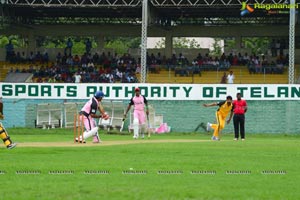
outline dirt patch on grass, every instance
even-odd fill
[[[145,139],[143,140],[135,140],[115,141],[104,141],[100,143],[96,143],[88,142],[84,144],[80,144],[72,142],[30,142],[18,143],[17,146],[20,147],[83,147],[102,146],[108,146],[119,145],[138,144],[143,144],[152,143],[150,144],[157,143],[183,143],[212,142],[209,140],[202,140],[182,139],[175,139],[161,140],[157,140]]]

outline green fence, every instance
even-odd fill
[[[300,101],[285,101],[281,100],[267,101],[256,101],[248,101],[248,111],[246,114],[246,133],[269,133],[280,134],[285,133],[300,134]],[[153,105],[156,111],[156,114],[162,114],[164,121],[171,127],[173,132],[193,132],[197,125],[202,122],[206,123],[215,121],[215,112],[218,107],[209,107],[207,108],[202,106],[203,103],[209,103],[214,101],[172,101],[162,100],[149,101],[149,103]],[[36,118],[36,105],[40,103],[51,103],[63,107],[63,103],[67,100],[26,100],[4,99],[5,108],[4,109],[5,119],[3,123],[7,128],[12,127],[34,127]],[[223,133],[233,133],[233,125],[229,124],[224,128]],[[84,103],[85,101],[68,100],[67,102],[79,102]],[[128,102],[129,101],[124,101],[124,107]],[[202,129],[198,132],[205,132]]]

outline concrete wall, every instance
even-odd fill
[[[299,109],[300,105],[300,101],[248,101],[248,111],[246,115],[246,129],[247,133],[267,133],[278,134],[287,133],[300,134],[300,114]],[[154,105],[157,114],[163,114],[165,123],[166,122],[171,126],[173,131],[180,132],[192,132],[200,122],[214,122],[216,107],[212,107],[206,108],[201,105],[208,102],[200,101],[151,101],[150,104]],[[36,104],[41,103],[57,103],[61,106],[65,100],[30,100],[4,99],[4,109],[5,119],[3,123],[7,128],[12,127],[34,127],[34,121],[36,118]],[[223,132],[226,133],[233,133],[233,125],[231,124],[226,126]],[[128,101],[124,101],[124,106],[125,106]],[[198,131],[203,133],[203,130]]]

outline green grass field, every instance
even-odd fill
[[[248,135],[247,141],[233,141],[233,135],[224,135],[221,141],[217,142],[210,141],[210,136],[204,133],[156,135],[152,136],[150,140],[134,140],[128,135],[102,135],[103,144],[79,144],[75,146],[72,142],[72,131],[64,129],[45,130],[16,128],[17,129],[8,129],[11,138],[19,143],[17,148],[10,150],[6,150],[3,145],[1,149],[0,176],[2,187],[1,199],[131,199],[231,199],[300,199],[300,193],[298,187],[300,176],[300,136],[290,135]],[[70,143],[71,147],[48,147],[46,142]],[[42,147],[25,147],[26,143],[34,144],[33,142],[46,144]],[[131,144],[105,145],[107,143],[113,143],[118,141],[131,142]]]

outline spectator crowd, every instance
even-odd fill
[[[97,82],[102,83],[113,83],[117,82],[126,83],[134,83],[138,82],[136,74],[141,73],[140,58],[136,59],[127,53],[121,56],[116,53],[112,55],[110,52],[98,54],[98,53],[91,54],[91,43],[88,39],[85,43],[87,49],[83,55],[72,55],[72,41],[68,39],[64,52],[56,55],[55,61],[50,62],[49,57],[47,52],[43,53],[39,52],[31,52],[27,56],[24,51],[15,53],[13,46],[10,41],[6,46],[6,60],[12,64],[26,63],[30,64],[29,68],[19,69],[11,69],[10,72],[21,73],[33,73],[33,82],[61,82],[72,83],[70,82],[83,83]],[[281,53],[276,59],[272,59],[263,55],[248,55],[246,52],[243,56],[241,53],[235,54],[231,53],[227,55],[224,53],[220,56],[213,57],[207,53],[204,55],[198,54],[191,62],[181,53],[177,55],[173,54],[169,59],[159,53],[156,55],[147,53],[147,59],[146,61],[149,72],[158,72],[160,67],[164,67],[175,71],[175,75],[178,74],[182,76],[197,73],[201,74],[201,71],[208,70],[229,70],[230,66],[247,66],[250,73],[283,73],[284,67],[288,65],[288,55],[285,56]]]

